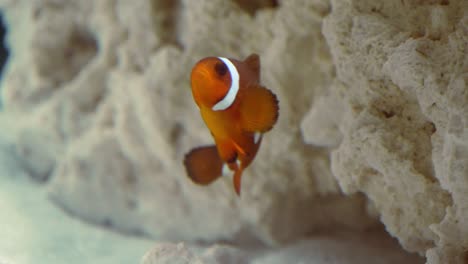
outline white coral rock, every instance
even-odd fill
[[[234,1],[214,0],[169,2],[148,0],[130,4],[126,1],[62,1],[43,0],[30,3],[25,1],[3,3],[7,14],[21,11],[29,26],[19,28],[29,46],[19,46],[17,50],[26,51],[21,60],[11,59],[3,91],[6,111],[20,111],[29,115],[32,121],[25,129],[33,130],[39,126],[44,133],[38,134],[34,141],[19,138],[17,148],[36,155],[23,155],[26,164],[34,171],[41,171],[40,177],[46,180],[53,201],[75,215],[93,222],[107,225],[122,231],[147,234],[160,239],[208,240],[235,239],[240,233],[249,233],[252,238],[275,244],[301,237],[306,233],[318,229],[339,227],[361,229],[374,225],[376,221],[367,215],[366,200],[360,195],[349,197],[343,196],[331,172],[327,151],[303,144],[299,125],[316,95],[323,93],[333,78],[333,67],[321,30],[321,21],[330,9],[326,1],[285,2],[274,8],[273,1]],[[201,57],[219,55],[241,59],[253,52],[259,53],[262,59],[262,81],[280,97],[280,119],[274,130],[266,135],[255,161],[243,176],[242,197],[236,197],[230,180],[222,179],[208,187],[197,186],[186,177],[182,162],[185,153],[200,144],[212,144],[212,139],[198,113],[189,88],[189,75],[192,65]],[[58,148],[52,153],[39,151],[42,145],[34,142],[49,142]],[[10,21],[15,21],[14,17],[6,15]],[[12,31],[17,30],[11,22]]]
[[[463,179],[467,174],[468,154],[466,150],[467,108],[468,102],[466,80],[468,36],[467,32],[468,6],[467,1],[332,1],[332,14],[324,20],[323,31],[331,50],[337,70],[337,85],[331,86],[331,94],[336,94],[344,112],[338,125],[343,137],[342,141],[332,154],[332,170],[345,193],[364,193],[373,203],[388,231],[398,239],[405,249],[427,255],[428,263],[461,263],[468,245],[465,231],[466,205],[466,188],[468,182]],[[302,132],[313,136],[304,137],[313,142],[315,134],[321,134],[320,125],[310,126],[311,130]],[[314,105],[311,111],[318,111]],[[320,111],[326,113],[328,108]]]

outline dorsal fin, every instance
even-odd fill
[[[260,80],[260,59],[258,55],[254,53],[250,55],[244,60],[244,62],[255,74],[258,80]]]

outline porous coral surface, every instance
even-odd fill
[[[331,160],[333,173],[345,193],[365,193],[378,212],[389,233],[398,238],[402,246],[410,251],[426,254],[428,263],[463,263],[467,246],[465,220],[468,213],[466,191],[468,171],[467,133],[468,115],[468,3],[464,1],[332,1],[333,11],[324,21],[323,31],[333,57],[337,72],[337,82],[330,87],[330,100],[338,100],[342,111],[340,121],[334,123],[334,127],[342,133],[342,140],[332,152]],[[314,129],[304,133],[314,134]]]

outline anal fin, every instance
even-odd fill
[[[273,127],[277,120],[279,115],[279,107],[277,98],[275,94],[266,88],[259,86],[250,86],[242,99],[240,107],[241,117],[241,124],[244,130],[250,132],[258,132],[263,133],[269,131]]]
[[[185,155],[184,164],[188,175],[192,180],[194,182],[201,185],[207,185],[214,181],[222,175],[223,162],[220,157],[217,150],[216,146],[212,145],[213,146],[204,146],[195,148]]]

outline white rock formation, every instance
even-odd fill
[[[341,133],[342,140],[332,154],[332,170],[345,193],[364,193],[371,200],[387,229],[407,250],[426,254],[428,263],[463,263],[468,242],[466,219],[468,214],[466,189],[468,185],[468,106],[468,1],[332,1],[333,12],[324,21],[323,31],[331,50],[337,72],[337,80],[323,101],[337,101],[343,112],[334,116],[339,122],[325,126]],[[316,143],[322,131],[318,117],[330,113],[329,109],[315,104],[302,127],[311,128],[302,132],[310,136],[309,142]]]
[[[243,251],[230,246],[216,245],[203,250],[203,252],[199,255],[196,254],[186,245],[182,243],[176,244],[166,243],[157,244],[157,245],[143,256],[141,264],[173,264],[177,263],[184,264],[216,264],[221,263],[225,264],[248,263],[252,260],[248,258],[248,254],[243,252]]]
[[[356,233],[344,233],[340,234],[335,234],[324,237],[318,236],[311,240],[307,240],[299,241],[286,247],[279,249],[257,249],[256,251],[239,249],[228,245],[216,245],[206,248],[201,248],[181,243],[177,244],[165,243],[158,244],[143,257],[141,264],[172,263],[223,264],[238,264],[242,263],[261,264],[306,263],[327,264],[331,263],[338,264],[354,264],[371,263],[388,264],[392,263],[407,264],[414,264],[423,263],[422,259],[417,257],[415,254],[411,255],[400,251],[395,242],[387,237],[383,237],[381,233],[360,233],[357,237]]]
[[[14,146],[12,135],[17,134],[17,119],[12,115],[3,115],[0,111],[0,184],[0,225],[8,228],[0,228],[0,264],[57,263],[100,263],[104,264],[127,263],[138,263],[140,259],[145,263],[198,263],[211,264],[220,263],[224,264],[251,263],[311,263],[363,263],[363,259],[376,263],[422,263],[422,259],[402,251],[395,240],[391,240],[384,232],[376,233],[355,233],[327,235],[318,235],[308,240],[295,243],[283,248],[270,249],[258,243],[242,243],[242,245],[233,245],[228,241],[212,245],[191,243],[175,244],[159,242],[155,244],[154,240],[133,236],[126,236],[105,228],[99,228],[65,214],[49,201],[46,190],[30,179],[13,150]],[[143,253],[148,249],[152,249],[142,258]]]
[[[343,197],[330,171],[327,151],[302,144],[299,123],[315,96],[325,90],[333,75],[333,67],[320,31],[321,20],[330,8],[326,2],[283,3],[279,8],[259,8],[246,1],[235,2],[225,1],[181,1],[174,4],[164,1],[141,1],[135,4],[124,1],[58,1],[12,2],[5,6],[9,20],[14,22],[13,14],[19,13],[29,21],[29,31],[23,30],[23,40],[31,44],[13,53],[27,51],[22,60],[13,60],[9,66],[3,92],[7,111],[21,111],[32,116],[26,130],[42,129],[35,137],[19,137],[18,149],[37,178],[45,180],[47,172],[52,171],[48,184],[53,200],[68,211],[85,219],[129,232],[148,234],[158,238],[206,240],[231,239],[239,233],[253,232],[253,236],[273,244],[297,238],[314,229],[338,227],[364,228],[376,223],[366,215],[365,200],[362,196]],[[187,178],[181,161],[186,151],[201,144],[210,144],[212,140],[197,111],[190,92],[188,78],[191,66],[203,56],[219,55],[243,58],[251,52],[257,52],[262,56],[264,83],[281,97],[281,118],[275,130],[267,135],[256,161],[244,176],[242,198],[235,197],[230,180],[221,180],[209,187],[196,186]],[[43,142],[55,146],[53,151],[43,152]],[[258,1],[258,5],[269,5],[270,1]],[[13,35],[10,43],[18,41]]]
[[[359,230],[374,226],[378,217],[407,250],[426,255],[429,263],[458,263],[468,246],[466,194],[468,169],[468,115],[467,78],[468,8],[466,0],[378,0],[326,1],[322,0],[275,1],[271,0],[199,0],[163,1],[90,0],[62,1],[58,0],[14,1],[4,0],[0,2],[10,27],[9,43],[13,53],[1,88],[6,112],[19,112],[25,125],[18,134],[17,149],[32,176],[45,183],[53,200],[67,211],[84,219],[130,233],[145,234],[159,239],[216,241],[222,239],[234,241],[247,236],[273,245],[293,240],[320,229],[350,228]],[[186,176],[181,161],[188,150],[202,144],[211,144],[212,140],[199,115],[191,96],[188,79],[191,66],[202,57],[216,55],[243,58],[253,52],[259,53],[262,59],[262,80],[280,99],[280,119],[274,130],[266,136],[256,160],[244,175],[241,199],[235,196],[230,180],[223,179],[208,187],[195,186]]]

